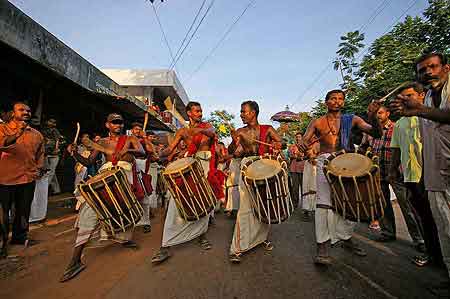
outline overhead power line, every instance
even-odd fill
[[[203,1],[196,14],[193,20],[184,37],[175,55],[176,58],[179,54],[187,39],[200,14],[203,8],[206,3],[206,0],[203,0]],[[171,65],[176,61],[172,60]]]
[[[375,9],[364,24],[361,26],[359,30],[360,32],[368,28],[374,21],[386,8],[389,4],[391,0],[383,0]],[[303,99],[303,98],[329,69],[333,64],[333,61],[330,61],[314,79],[300,95],[290,106],[291,108]]]
[[[170,69],[173,69],[181,58],[185,51],[188,47],[196,33],[208,14],[216,0],[212,0],[201,19],[197,25],[194,31],[190,37],[188,41],[181,52],[180,53],[175,59],[173,63],[171,64]]]
[[[187,81],[189,81],[196,73],[200,71],[200,70],[206,63],[213,54],[221,45],[234,28],[239,21],[244,15],[247,11],[256,1],[257,0],[251,0],[245,7],[241,13],[228,28],[222,36],[221,38],[216,44],[210,51],[198,66],[188,78]]]
[[[151,5],[153,10],[158,24],[164,40],[166,46],[168,50],[172,60],[174,60],[174,56],[171,48],[169,43],[165,32],[154,4],[151,1]]]
[[[411,8],[415,6],[419,0],[413,0],[409,3],[411,4],[401,12],[403,13],[398,17],[397,17],[393,23],[389,25],[381,35],[385,35],[387,33],[408,13]],[[326,89],[324,90],[322,90],[319,96],[313,97],[313,99],[320,99],[324,97],[327,91]],[[361,58],[364,55],[370,50],[370,47],[367,47],[366,49],[359,54],[356,58],[357,59]]]

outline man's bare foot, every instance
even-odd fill
[[[64,282],[68,281],[72,279],[80,273],[87,267],[81,262],[81,261],[74,264],[68,266],[63,275],[59,280],[61,283]]]
[[[158,264],[163,262],[169,258],[170,256],[168,249],[164,248],[160,248],[160,250],[153,256],[151,261],[152,261],[153,264]]]
[[[329,255],[328,249],[329,245],[329,241],[321,243],[317,243],[317,251],[316,255],[314,259],[314,263],[320,265],[328,265],[332,264],[332,260],[330,256]]]

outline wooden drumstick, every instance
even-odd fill
[[[108,155],[110,155],[114,154],[114,151],[107,149],[101,145],[97,143],[94,142],[88,138],[86,138],[82,140],[83,144],[88,147],[92,148],[96,150],[104,153]]]
[[[269,143],[263,142],[255,139],[251,139],[252,141],[257,143],[271,147],[273,147],[275,146]]]
[[[144,135],[146,135],[146,129],[148,122],[149,116],[149,112],[147,111],[146,110],[144,118],[143,131]]]
[[[80,125],[78,121],[77,123],[77,129],[76,134],[74,139],[73,144],[76,144],[77,143],[80,131]]]
[[[408,83],[409,82],[405,82],[399,85],[385,96],[382,98],[376,101],[383,103],[384,102],[392,95],[397,91]]]

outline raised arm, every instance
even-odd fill
[[[376,114],[378,110],[381,106],[381,102],[375,101],[374,101],[369,104],[367,112],[368,116],[368,122],[370,123],[365,122],[362,118],[358,116],[354,116],[352,123],[352,126],[357,127],[363,132],[368,134],[373,137],[378,138],[382,136],[382,129],[378,124],[376,117]]]
[[[314,139],[316,130],[316,126],[317,120],[315,119],[313,119],[309,124],[304,135],[303,134],[302,142],[303,143],[299,144],[299,150],[303,152],[307,152],[312,146],[312,143]]]
[[[445,124],[450,124],[450,110],[446,109],[442,109],[431,107],[426,106],[420,102],[411,100],[409,98],[398,95],[396,99],[391,103],[390,107],[393,112],[398,115],[407,116],[416,116],[427,119],[437,122]]]
[[[128,139],[129,145],[127,149],[126,148],[126,153],[129,153],[133,155],[138,158],[145,157],[145,153],[144,149],[142,145],[137,138],[133,136],[129,136]]]
[[[170,155],[176,148],[180,142],[183,138],[186,129],[184,128],[181,129],[176,132],[176,134],[174,140],[167,148],[160,152],[160,157],[166,157]]]

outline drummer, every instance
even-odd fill
[[[241,111],[240,116],[245,126],[231,133],[234,146],[229,147],[229,150],[235,147],[234,153],[234,157],[241,159],[241,168],[250,157],[259,156],[268,153],[276,154],[281,148],[281,138],[273,127],[269,125],[260,125],[258,121],[259,107],[256,101],[246,101],[241,104]],[[240,203],[235,226],[232,242],[230,247],[229,258],[232,263],[240,263],[242,254],[260,244],[264,244],[266,250],[270,251],[274,248],[269,239],[269,224],[261,223],[254,215],[251,208],[250,195],[240,175],[239,183]],[[270,148],[267,144],[271,144]]]
[[[120,243],[127,248],[135,248],[138,246],[132,240],[133,231],[129,230],[123,233],[117,233],[114,237],[109,235],[104,231],[100,229],[99,221],[95,212],[86,202],[82,203],[76,223],[77,235],[71,260],[59,282],[68,281],[84,270],[86,266],[82,263],[81,258],[84,249],[88,244],[97,241],[109,240]],[[136,137],[130,136],[122,135],[122,131],[124,126],[124,121],[121,115],[114,113],[108,115],[105,125],[109,132],[109,136],[100,140],[98,144],[106,158],[106,162],[99,170],[110,168],[116,165],[124,169],[130,183],[133,183],[132,165],[136,157],[143,157],[145,153],[142,146]],[[76,151],[76,145],[69,145],[67,150],[75,160],[85,166],[89,166],[96,162],[97,157],[100,153],[99,149],[94,149],[86,159]]]
[[[323,172],[324,161],[333,153],[342,149],[349,151],[354,151],[351,132],[353,127],[357,127],[364,132],[374,136],[380,136],[381,134],[379,126],[377,126],[375,117],[380,104],[376,102],[369,104],[369,118],[373,125],[367,123],[361,118],[352,114],[344,114],[341,112],[344,106],[345,100],[345,93],[341,90],[332,90],[327,93],[325,100],[325,104],[327,107],[327,113],[323,116],[317,119],[313,119],[306,130],[302,144],[300,144],[300,148],[311,156],[313,143],[319,142],[320,148],[320,152],[317,157],[317,200],[315,218],[315,227],[317,247],[317,254],[315,258],[315,264],[329,265],[332,261],[327,250],[330,244],[335,245],[341,240],[344,248],[359,256],[366,256],[366,252],[351,240],[355,223],[346,220],[332,210],[330,187]]]
[[[155,136],[153,132],[149,132],[149,134],[145,134],[143,129],[143,125],[139,122],[135,122],[131,124],[131,132],[132,136],[136,137],[139,141],[143,147],[146,153],[144,157],[136,159],[136,164],[137,170],[145,174],[151,174],[151,183],[153,190],[156,190],[157,170],[157,166],[151,165],[155,162],[159,160],[154,149],[153,141]],[[143,216],[137,225],[138,226],[143,226],[144,233],[148,233],[151,232],[151,225],[150,221],[151,215],[151,206],[156,207],[156,192],[153,192],[150,194],[145,193],[145,195],[141,202],[144,212]]]
[[[211,124],[202,121],[202,109],[200,103],[191,101],[186,105],[186,112],[189,118],[189,127],[181,129],[177,131],[173,142],[164,150],[160,154],[160,156],[169,156],[172,158],[176,155],[170,155],[176,151],[178,146],[182,141],[186,144],[187,148],[185,156],[194,156],[199,159],[206,175],[211,169],[210,161],[215,151],[216,134],[214,129]],[[180,216],[173,197],[170,195],[164,221],[164,225],[160,250],[152,257],[152,263],[160,263],[170,258],[169,247],[190,241],[197,238],[200,246],[203,250],[207,250],[211,249],[211,245],[206,236],[210,215],[203,217],[196,221],[186,221]]]

